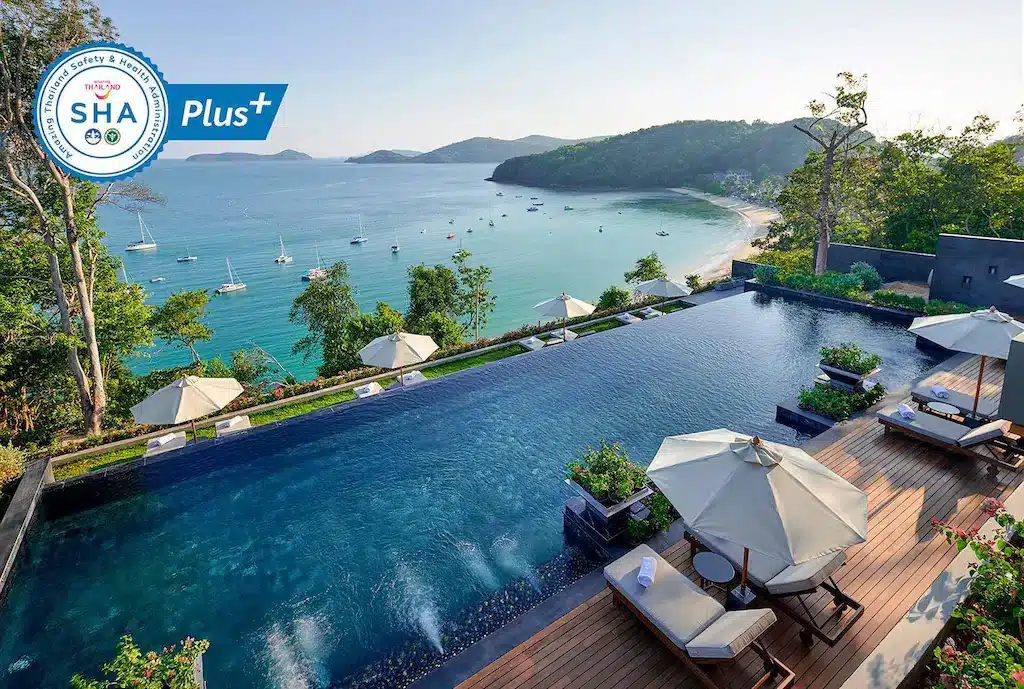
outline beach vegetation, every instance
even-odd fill
[[[768,285],[781,285],[781,270],[778,266],[765,264],[760,264],[755,267],[754,276],[761,284]]]
[[[468,264],[468,259],[473,255],[468,251],[461,249],[452,257],[455,264],[461,285],[459,290],[460,312],[467,317],[467,329],[473,331],[475,341],[480,339],[480,328],[487,325],[489,315],[495,308],[496,296],[488,289],[492,276],[492,269],[482,265],[474,267]]]
[[[648,280],[652,280],[667,277],[667,272],[656,251],[652,251],[651,253],[638,259],[632,269],[625,272],[624,277],[628,284],[635,285]]]
[[[155,337],[163,340],[168,344],[185,348],[190,352],[193,363],[199,363],[201,359],[195,347],[198,342],[209,342],[213,336],[213,331],[204,321],[210,296],[206,290],[200,290],[179,291],[172,293],[162,305],[153,310],[149,324]]]
[[[597,309],[606,309],[623,308],[629,305],[632,294],[629,290],[623,288],[616,285],[612,285],[605,289],[599,297],[597,304]]]
[[[317,369],[318,376],[326,377],[360,365],[357,350],[352,348],[348,332],[349,324],[359,318],[359,311],[349,280],[348,267],[342,260],[330,266],[326,277],[308,282],[304,290],[294,301],[288,318],[293,322],[304,325],[307,332],[293,347],[293,352],[302,354],[306,360],[319,357],[321,362]]]
[[[420,327],[420,333],[431,337],[441,350],[448,350],[463,343],[466,332],[466,327],[448,315],[436,311],[428,314]]]
[[[408,287],[409,305],[406,311],[405,318],[407,326],[411,332],[420,332],[423,323],[430,313],[437,312],[454,318],[460,314],[461,306],[459,278],[451,268],[443,265],[428,266],[421,264],[408,267],[409,282]]]

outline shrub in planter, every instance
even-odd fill
[[[26,453],[22,450],[15,447],[11,444],[4,445],[0,443],[0,488],[21,476],[24,471]]]
[[[843,343],[836,347],[824,347],[820,350],[821,362],[831,367],[862,375],[868,373],[881,365],[882,361],[880,356],[867,353],[854,343]]]
[[[781,281],[780,277],[781,271],[778,266],[770,265],[759,265],[755,267],[754,274],[759,283],[767,285],[780,285]]]
[[[811,411],[836,421],[844,421],[855,413],[866,409],[880,401],[885,395],[885,389],[881,384],[877,384],[865,392],[850,392],[826,385],[818,385],[802,388],[798,399],[800,408]]]
[[[812,292],[836,298],[847,299],[854,299],[863,290],[863,284],[859,276],[847,273],[827,272],[823,275],[818,275],[798,273],[783,276],[782,281],[783,285],[792,289]]]
[[[968,313],[972,311],[973,307],[963,304],[955,302],[948,302],[940,300],[929,300],[924,307],[924,313],[929,316]]]
[[[610,443],[602,440],[598,448],[587,447],[580,459],[568,465],[568,477],[587,490],[590,494],[604,505],[609,506],[624,501],[645,487],[647,480],[645,470],[631,462],[625,450],[618,442]]]
[[[672,524],[671,505],[667,498],[661,493],[655,493],[643,501],[650,511],[650,516],[641,520],[630,519],[627,525],[627,536],[631,544],[635,545],[647,541],[657,532],[668,529]]]
[[[902,309],[919,313],[923,313],[925,309],[926,303],[922,297],[903,294],[892,290],[877,290],[871,296],[871,303],[878,306]]]
[[[108,680],[89,680],[78,674],[71,679],[70,686],[74,689],[105,689],[109,687],[148,689],[198,689],[194,672],[195,661],[209,648],[209,642],[188,637],[179,646],[173,645],[159,652],[151,651],[144,654],[129,634],[121,637],[115,658],[103,666],[104,672],[112,678]]]
[[[865,262],[856,262],[851,265],[849,272],[862,280],[863,289],[868,290],[877,290],[883,282],[883,278],[873,266]]]

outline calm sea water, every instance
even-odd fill
[[[248,290],[214,297],[208,320],[216,333],[213,341],[198,348],[204,356],[225,355],[254,341],[284,362],[299,378],[312,376],[317,361],[305,363],[289,351],[303,331],[288,322],[289,306],[302,289],[300,276],[315,264],[314,241],[327,262],[346,260],[361,308],[370,311],[379,299],[401,310],[407,305],[407,266],[446,263],[460,245],[474,254],[473,260],[494,268],[493,289],[499,300],[485,333],[496,334],[536,320],[530,307],[563,291],[593,301],[611,283],[623,284],[622,274],[639,257],[657,249],[674,277],[699,270],[749,234],[745,221],[733,212],[669,192],[635,193],[572,193],[544,191],[485,182],[493,165],[356,165],[320,159],[312,162],[220,163],[159,162],[139,177],[168,200],[142,214],[160,247],[150,252],[123,252],[124,245],[139,238],[136,216],[109,207],[103,211],[102,224],[114,253],[123,257],[130,279],[142,283],[159,304],[174,290],[204,288],[212,290],[227,279],[226,257]],[[158,347],[134,364],[140,370],[186,363],[189,357],[179,350]],[[279,252],[279,235],[295,262],[284,267],[272,263]],[[348,240],[359,232],[360,215],[367,243],[353,246]],[[179,264],[174,261],[187,250],[199,261]],[[526,212],[533,195],[543,203],[538,212]],[[389,251],[396,238],[402,249],[396,256]],[[166,277],[166,283],[149,283],[156,276]],[[669,237],[654,234],[663,226]]]
[[[884,358],[879,380],[891,388],[903,385],[936,363],[934,356],[918,350],[905,327],[854,314],[749,293],[452,375],[418,387],[394,391],[338,411],[298,418],[277,428],[260,429],[155,469],[187,473],[179,483],[69,516],[36,523],[0,615],[0,685],[13,689],[58,689],[74,671],[92,672],[104,661],[120,634],[130,632],[143,647],[158,647],[189,634],[210,639],[212,647],[205,660],[210,687],[323,688],[394,652],[392,669],[415,672],[410,657],[436,662],[451,638],[478,624],[460,615],[505,587],[537,582],[535,568],[563,552],[564,464],[601,439],[621,441],[637,463],[648,464],[664,436],[724,427],[788,443],[801,442],[796,433],[774,421],[775,404],[814,379],[820,346],[851,340]],[[213,471],[196,476],[187,465],[212,464]]]

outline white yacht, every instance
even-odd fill
[[[186,251],[185,255],[179,257],[175,260],[179,263],[193,262],[197,260],[197,256],[191,254],[189,249],[187,239],[186,241]]]
[[[391,254],[398,254],[400,250],[400,247],[397,236],[397,232],[396,231],[394,244],[391,247]]]
[[[290,255],[288,255],[283,244],[283,238],[279,235],[280,247],[281,251],[280,255],[274,259],[275,264],[284,265],[292,263],[293,259]]]
[[[140,237],[139,241],[129,243],[125,248],[125,251],[135,251],[157,249],[158,245],[142,219],[141,214],[137,212],[138,222],[139,220]]]
[[[360,230],[358,235],[352,237],[349,244],[361,244],[366,242],[369,239],[363,235],[363,230],[360,215],[359,222]]]
[[[162,276],[158,276],[150,279],[150,283],[161,283],[166,281],[166,278]]]
[[[226,258],[226,260],[229,276],[228,282],[224,283],[214,291],[218,294],[223,294],[247,289],[246,284],[238,280],[231,267],[230,260]]]
[[[311,268],[300,278],[304,281],[310,281],[327,277],[328,272],[322,264],[321,256],[320,256],[317,243],[315,241],[315,249],[317,262],[317,266],[315,268]]]

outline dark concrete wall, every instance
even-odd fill
[[[1015,316],[1024,316],[1024,289],[1005,284],[1004,280],[1011,275],[1024,273],[1024,241],[944,234],[938,240],[934,273],[931,285],[930,298],[964,303],[981,307],[994,306]]]
[[[750,279],[754,278],[754,271],[759,264],[751,262],[739,260],[732,260],[731,277],[735,279]]]
[[[1004,383],[999,408],[999,418],[1008,420],[1018,425],[1024,426],[1024,335],[1019,335],[1011,343],[1009,355],[1006,363]]]
[[[852,264],[858,262],[865,262],[875,267],[886,281],[905,281],[926,283],[935,264],[936,255],[834,243],[830,243],[828,255],[828,269],[839,272],[847,272]]]

